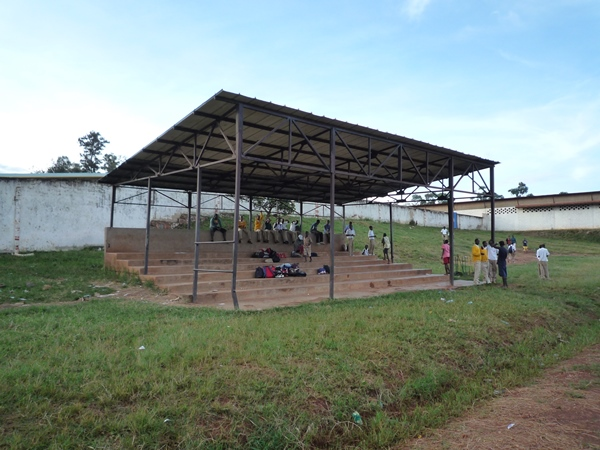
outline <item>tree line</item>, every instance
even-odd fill
[[[79,162],[73,162],[66,156],[59,156],[46,171],[48,173],[86,173],[109,172],[117,168],[126,159],[111,153],[104,153],[104,147],[111,142],[102,137],[99,132],[91,131],[85,136],[78,138],[79,145],[82,149]]]

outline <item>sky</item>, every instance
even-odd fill
[[[532,195],[599,191],[600,157],[600,0],[448,0],[292,1],[116,0],[91,1],[83,0],[0,0],[0,173],[28,173],[49,168],[60,155],[79,162],[79,138],[95,130],[110,142],[105,151],[129,158],[221,89],[400,135],[499,162],[495,170],[495,192],[510,198],[509,190],[524,182]]]

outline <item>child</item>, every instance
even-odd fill
[[[305,262],[307,261],[307,257],[308,257],[310,262],[312,262],[312,251],[311,247],[312,243],[312,239],[310,236],[308,231],[305,232],[304,242],[303,247],[304,245],[304,258]]]
[[[387,260],[388,264],[390,264],[389,249],[391,248],[391,244],[389,238],[388,238],[386,233],[383,234],[382,242],[384,255],[382,259]]]
[[[369,254],[369,245],[365,245],[365,247],[362,252],[361,255],[368,256]]]

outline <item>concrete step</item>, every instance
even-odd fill
[[[334,275],[336,283],[340,281],[396,278],[406,276],[425,275],[432,272],[428,269],[396,268],[391,265],[381,265],[382,271],[371,267],[358,267],[351,271],[340,272],[336,271]],[[171,291],[173,286],[185,283],[191,285],[193,282],[193,272],[189,272],[191,273],[145,275],[140,276],[144,280],[151,280],[158,286]],[[231,285],[232,273],[213,273],[199,272],[198,284],[205,286],[208,290],[216,288],[220,289]],[[264,280],[260,279],[254,278],[254,270],[238,273],[237,280],[237,284],[238,288],[243,289],[247,286],[252,285],[264,285]],[[311,278],[311,282],[316,282],[311,275],[317,275],[316,268],[308,268],[301,267]],[[326,277],[321,274],[318,278],[319,282]],[[295,277],[285,277],[290,279]]]
[[[359,268],[369,268],[380,271],[403,269],[407,269],[412,268],[412,264],[402,263],[387,264],[383,260],[363,261],[344,261],[341,263],[336,260],[335,273],[342,273],[351,272]],[[194,266],[190,264],[188,265],[161,265],[148,267],[148,275],[193,274]],[[245,273],[250,273],[253,275],[256,267],[262,266],[273,265],[277,266],[283,263],[265,263],[261,260],[254,260],[251,262],[238,262],[238,275]],[[222,270],[229,271],[233,268],[231,264],[201,264],[200,269]],[[323,266],[323,262],[315,260],[308,262],[301,261],[297,262],[300,268],[316,269]],[[132,270],[141,272],[143,268],[142,266],[132,266]]]
[[[259,302],[272,298],[284,298],[292,302],[320,301],[329,298],[329,281],[327,276],[322,276],[326,282],[322,283],[307,283],[307,278],[283,278],[267,279],[266,282],[272,282],[270,288],[258,287],[246,289],[236,289],[238,300]],[[425,286],[438,283],[448,283],[448,277],[441,275],[434,275],[430,274],[418,276],[386,279],[386,280],[335,282],[335,298],[353,297],[360,293],[370,296],[397,291],[406,288],[418,286]],[[232,303],[231,286],[227,289],[215,289],[208,291],[198,291],[198,305],[216,306],[221,303]],[[188,291],[184,289],[177,289],[177,294],[191,301],[192,297],[191,285]],[[295,280],[291,282],[281,283],[288,280]]]

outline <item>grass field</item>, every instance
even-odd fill
[[[565,233],[527,233],[531,248],[544,241],[551,252],[551,280],[539,281],[534,263],[509,266],[509,291],[487,285],[452,291],[421,291],[364,299],[328,301],[299,307],[253,312],[232,312],[186,307],[167,307],[147,302],[93,297],[111,292],[105,282],[140,283],[133,277],[124,278],[102,268],[102,253],[95,250],[37,254],[31,257],[0,256],[0,305],[30,304],[0,309],[0,448],[38,449],[93,448],[115,449],[202,448],[210,449],[349,448],[391,448],[510,388],[530,382],[540,371],[600,340],[600,290],[596,268],[600,267],[600,241],[597,233],[575,232]],[[439,229],[396,225],[394,248],[400,259],[441,273]],[[473,238],[487,239],[481,232],[458,230],[455,237],[456,252],[468,254]],[[355,221],[358,231],[366,236],[367,222]],[[373,224],[379,237],[388,228],[382,224]],[[362,425],[351,415],[358,411]],[[89,295],[88,302],[73,301]],[[515,232],[519,242],[526,236]]]

